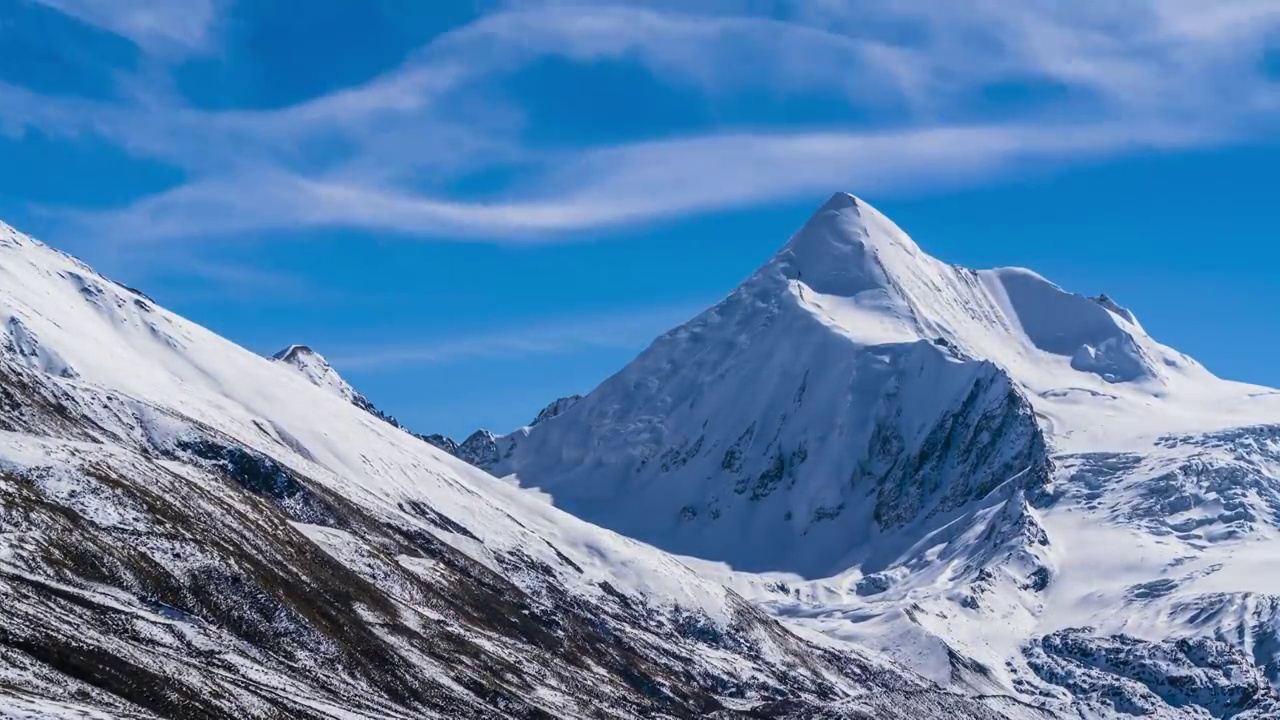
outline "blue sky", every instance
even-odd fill
[[[1280,150],[1280,0],[953,0],[723,0],[560,2],[477,0],[0,0],[0,218],[77,255],[182,313],[264,355],[294,341],[314,345],[374,401],[418,430],[464,434],[476,426],[510,429],[558,395],[588,390],[659,334],[722,296],[759,264],[834,190],[854,191],[885,211],[935,256],[972,266],[1027,265],[1072,291],[1108,293],[1135,310],[1152,334],[1229,377],[1280,386],[1277,178]]]

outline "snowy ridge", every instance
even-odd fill
[[[490,431],[483,429],[474,432],[460,443],[449,437],[437,434],[421,437],[439,448],[478,468],[489,470],[498,464],[502,458],[499,449],[498,438]],[[528,427],[532,427],[562,414],[575,405],[583,398],[579,394],[560,398],[550,403],[530,422]]]
[[[576,394],[555,400],[542,410],[538,414],[529,425],[533,426],[562,414],[573,406],[582,399],[582,396]]]
[[[314,385],[330,392],[395,427],[402,428],[401,424],[393,417],[380,410],[365,396],[353,388],[321,354],[306,345],[291,345],[272,356],[272,360],[291,368]],[[452,449],[447,445],[442,448],[452,453]]]
[[[701,577],[670,555],[574,518],[355,407],[345,384],[318,355],[295,348],[274,363],[254,355],[40,244],[3,228],[0,238],[0,399],[0,607],[0,712],[45,716],[166,717],[560,717],[741,716],[740,710],[780,717],[811,717],[819,706],[839,706],[839,716],[987,718],[999,709],[1021,718],[1020,703],[997,698],[982,704],[941,692],[922,678],[846,647],[798,638],[714,580]]]
[[[273,355],[272,359],[295,369],[312,384],[327,390],[354,404],[359,393],[343,378],[337,372],[322,355],[307,346],[294,344]]]
[[[1152,339],[1131,312],[1108,297],[1072,294],[1025,268],[971,270],[934,260],[890,220],[858,198],[835,194],[777,254],[719,304],[658,339],[637,359],[557,417],[503,436],[477,432],[470,460],[579,516],[679,554],[707,576],[719,578],[792,626],[879,650],[937,680],[976,693],[1011,692],[1043,707],[1088,717],[1120,717],[1136,710],[1167,718],[1272,717],[1275,713],[1275,602],[1253,562],[1276,543],[1280,482],[1269,430],[1280,418],[1280,395],[1268,389],[1219,379],[1192,359]],[[1216,675],[1189,680],[1179,675],[1195,664],[1214,663]],[[1192,683],[1204,687],[1202,695],[1179,694]],[[1253,608],[1238,622],[1233,607]]]

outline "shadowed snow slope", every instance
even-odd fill
[[[0,717],[355,718],[740,717],[813,717],[824,707],[839,717],[990,717],[1005,705],[1010,717],[1042,717],[1008,698],[975,702],[945,693],[915,675],[821,638],[802,640],[713,579],[700,577],[670,555],[575,518],[352,406],[356,394],[315,354],[296,347],[275,362],[255,356],[43,245],[0,225]]]
[[[1049,704],[1060,701],[1098,717],[1144,707],[1171,717],[1244,717],[1274,692],[1265,681],[1256,692],[1205,679],[1206,704],[1176,698],[1157,680],[1142,686],[1139,656],[1178,658],[1157,664],[1176,674],[1196,663],[1163,642],[1201,634],[1227,644],[1203,652],[1232,673],[1277,677],[1274,603],[1251,603],[1247,621],[1209,620],[1188,608],[1240,606],[1239,593],[1275,592],[1255,576],[1240,542],[1273,548],[1280,487],[1275,481],[1274,436],[1265,423],[1280,421],[1280,398],[1271,390],[1218,379],[1192,359],[1151,339],[1132,313],[1109,298],[1071,294],[1027,269],[970,270],[932,259],[886,217],[853,196],[837,193],[776,255],[719,304],[658,339],[633,362],[557,416],[504,436],[477,434],[485,448],[470,459],[581,517],[680,554],[796,626],[875,646],[937,679],[983,692],[1012,690]],[[1127,665],[1085,666],[1079,648],[1092,634],[1047,636],[1083,624],[1129,637],[1095,649],[1125,655]],[[1106,559],[1107,578],[1090,573],[1089,564]],[[1238,571],[1208,571],[1236,556]],[[1169,619],[1165,625],[1148,623],[1152,610]]]

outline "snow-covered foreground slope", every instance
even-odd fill
[[[256,357],[73,260],[0,225],[0,717],[340,718],[655,717],[819,717],[1044,717],[1016,701],[994,697],[982,703],[948,694],[918,676],[820,636],[801,639],[715,580],[704,578],[662,551],[589,524],[456,459],[383,420],[320,358],[297,348],[274,361]]]
[[[687,557],[706,577],[722,580],[792,626],[878,649],[941,682],[977,693],[1014,692],[1030,702],[1091,717],[1152,713],[1160,717],[1280,717],[1272,685],[1280,680],[1278,585],[1264,569],[1276,551],[1280,493],[1280,404],[1276,391],[1218,379],[1194,360],[1151,339],[1133,314],[1107,297],[1073,295],[1026,269],[969,270],[932,259],[888,219],[860,200],[838,193],[775,256],[717,306],[660,338],[631,364],[555,416],[505,436],[476,433],[467,458],[588,520]]]

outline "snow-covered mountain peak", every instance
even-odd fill
[[[975,270],[941,261],[927,253],[891,220],[862,199],[839,192],[819,208],[790,240],[722,303],[674,333],[683,336],[705,323],[713,323],[723,331],[777,319],[799,328],[816,324],[863,348],[922,343],[957,358],[988,360],[1000,368],[1038,405],[1072,405],[1082,392],[1147,407],[1170,398],[1193,405],[1218,394],[1249,395],[1249,389],[1218,379],[1192,359],[1154,340],[1131,311],[1104,294],[1091,296],[1067,291],[1034,271],[1015,267]],[[1194,421],[1197,413],[1186,413],[1189,431],[1204,426]]]
[[[847,297],[878,291],[893,295],[896,283],[894,272],[918,261],[922,254],[914,242],[863,201],[847,193],[837,193],[822,206],[779,252],[769,265],[777,267],[787,279],[801,282],[816,292]]]
[[[325,357],[308,346],[294,343],[272,356],[272,360],[291,367],[313,384],[329,391],[350,402],[354,402],[359,394],[332,366]]]
[[[1037,697],[1072,697],[1081,717],[1116,718],[1115,708],[1138,708],[1151,717],[1275,718],[1274,691],[1257,677],[1280,683],[1280,590],[1256,576],[1255,558],[1280,531],[1279,391],[1219,379],[1190,358],[1154,340],[1131,311],[1108,296],[1072,293],[1028,268],[973,270],[932,258],[885,216],[852,195],[836,194],[780,250],[720,303],[662,336],[628,365],[554,418],[505,435],[475,434],[467,459],[585,518],[684,556],[700,571],[722,578],[781,617],[842,640],[859,639],[941,680],[982,690],[1015,686]],[[1186,680],[1191,665],[1208,656],[1223,675]],[[1221,645],[1199,645],[1210,633]]]
[[[562,508],[679,553],[729,563],[737,569],[792,571],[812,578],[858,566],[878,569],[916,562],[915,550],[897,545],[964,512],[982,513],[1009,497],[1041,495],[1054,471],[1053,452],[1147,448],[1159,435],[1259,422],[1277,405],[1258,389],[1217,379],[1193,360],[1151,339],[1131,312],[1108,297],[1071,293],[1027,268],[972,270],[932,258],[893,222],[864,201],[842,192],[831,197],[775,255],[720,303],[659,338],[633,362],[555,418],[503,436],[480,432],[468,440],[466,460],[549,493]]]
[[[1049,476],[1046,442],[1022,387],[982,347],[1009,325],[972,275],[932,259],[888,219],[854,196],[838,194],[830,199],[778,253],[719,304],[660,338],[630,365],[547,423],[539,423],[501,437],[479,432],[464,444],[466,460],[550,493],[559,506],[681,554],[728,562],[736,568],[793,572],[816,578],[863,562],[881,567],[895,560],[886,553],[910,551],[891,540],[904,526],[932,523],[981,501],[1037,489]],[[992,449],[986,439],[997,433],[1017,441]]]
[[[0,247],[16,247],[23,242],[25,236],[20,233],[10,226],[0,221]]]
[[[348,402],[395,427],[403,428],[397,420],[377,407],[365,396],[344,379],[323,355],[306,345],[295,344],[289,346],[272,356],[272,360],[291,369],[312,384]]]
[[[308,346],[299,344],[292,344],[281,350],[276,353],[272,356],[272,360],[291,362],[296,358],[303,357],[314,357],[324,361],[324,357]]]
[[[1092,300],[1136,327],[1141,327],[1134,313],[1129,309],[1119,304],[1105,293],[1099,295],[1091,298]]]
[[[690,326],[711,320],[727,328],[726,319],[733,315],[735,325],[751,324],[753,316],[787,315],[787,323],[807,325],[812,321],[866,348],[919,342],[945,349],[954,357],[990,360],[1034,394],[1057,389],[1064,378],[1087,375],[1069,382],[1102,388],[1115,383],[1153,384],[1166,389],[1176,370],[1200,371],[1199,365],[1149,339],[1132,313],[1105,296],[1090,298],[1066,291],[1032,271],[1019,268],[972,270],[940,261],[922,250],[900,227],[863,200],[838,192],[814,213],[801,229],[767,262],[722,303]]]

